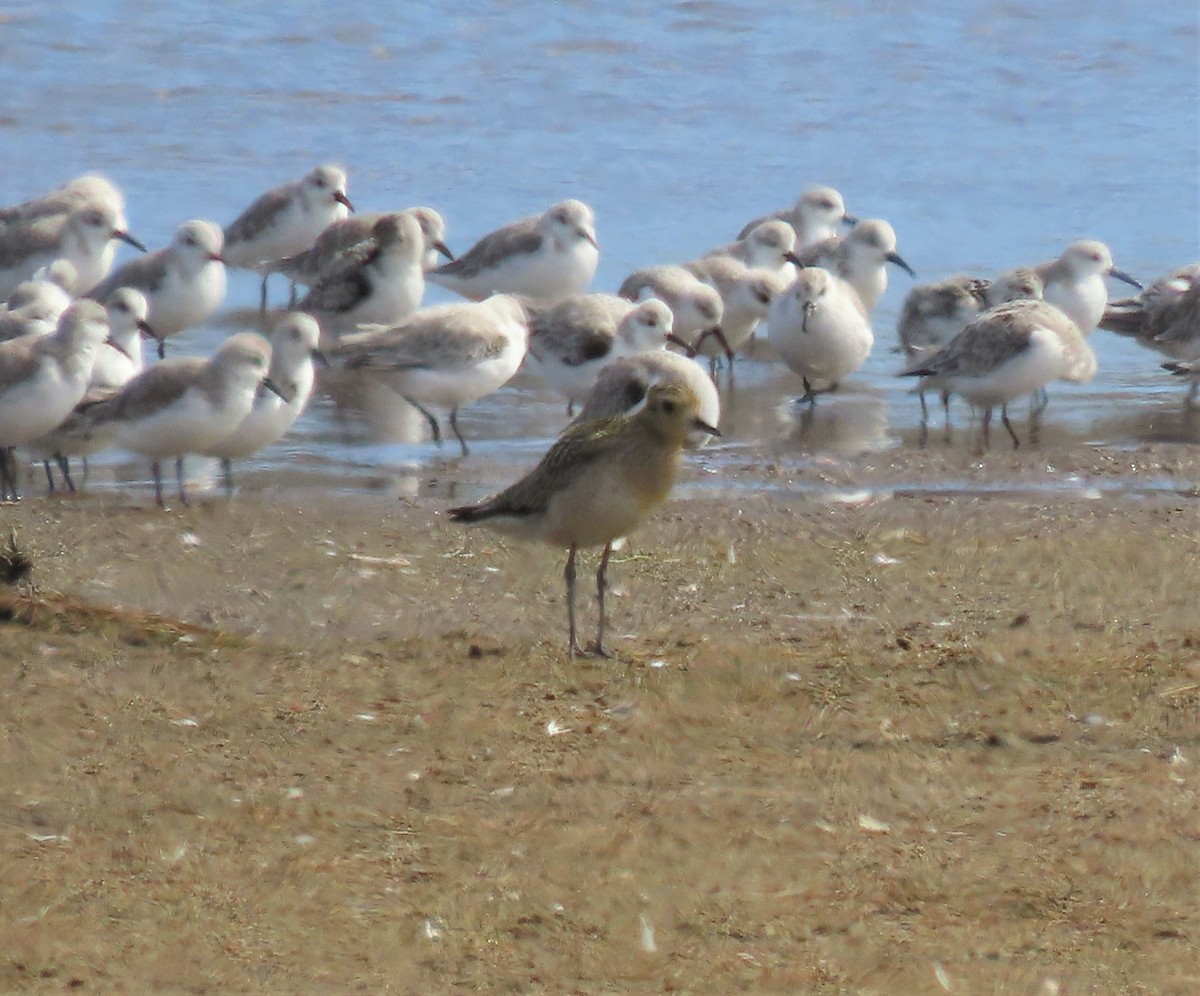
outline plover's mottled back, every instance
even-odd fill
[[[181,225],[167,247],[130,261],[118,269],[89,294],[95,299],[104,300],[118,287],[132,287],[145,295],[149,305],[149,321],[160,340],[201,324],[208,319],[225,298],[226,281],[221,228],[211,221],[193,220]]]
[[[886,266],[889,262],[900,267],[915,278],[915,273],[898,253],[895,231],[889,223],[880,219],[868,219],[860,222],[847,234],[817,243],[796,254],[801,265],[822,267],[834,273],[850,284],[857,292],[868,312],[873,310],[886,289],[888,280]]]
[[[858,220],[847,213],[842,195],[834,188],[826,186],[816,186],[808,189],[801,195],[793,207],[777,211],[748,222],[738,234],[738,239],[744,239],[754,227],[763,222],[772,219],[786,221],[793,229],[796,236],[795,249],[802,249],[822,240],[836,236],[842,224],[854,225]]]
[[[807,267],[800,270],[795,281],[772,299],[767,318],[769,339],[781,358],[802,380],[805,391],[800,401],[814,403],[816,395],[835,389],[845,377],[858,370],[869,355],[874,339],[865,308],[859,296],[847,282],[823,268]]]
[[[296,306],[316,318],[321,327],[323,342],[329,344],[362,325],[395,325],[419,308],[425,289],[424,272],[421,263],[424,252],[424,240],[418,221],[411,215],[391,214],[380,217],[373,226],[371,238],[344,251],[336,263]]]
[[[1074,320],[1083,334],[1088,335],[1096,328],[1104,313],[1108,298],[1105,276],[1110,276],[1142,290],[1141,284],[1114,266],[1110,250],[1104,243],[1093,240],[1081,240],[1069,245],[1057,259],[1033,267],[1044,283],[1044,299],[1058,307]]]
[[[543,300],[554,300],[585,291],[596,271],[599,257],[594,215],[590,207],[579,200],[567,200],[555,204],[540,216],[521,219],[484,236],[466,254],[429,272],[430,281],[472,300],[480,300],[494,293],[510,293]]]
[[[469,450],[456,421],[458,409],[498,390],[516,373],[527,351],[528,319],[524,305],[512,295],[497,295],[476,303],[462,303],[422,309],[393,327],[345,337],[337,348],[347,370],[376,378],[423,414],[429,423],[436,443],[442,441],[438,422],[427,406],[451,409],[449,421],[465,456]]]
[[[567,587],[569,651],[572,660],[578,651],[575,603],[576,557],[579,547],[605,546],[597,576],[599,623],[592,652],[604,656],[606,574],[614,540],[629,533],[666,499],[678,473],[683,445],[694,429],[714,434],[718,429],[700,419],[698,398],[687,388],[677,384],[652,386],[642,406],[634,414],[574,424],[566,430],[531,473],[500,493],[477,504],[449,510],[454,521],[486,524],[504,533],[569,549],[565,577]]]
[[[125,230],[112,207],[91,205],[76,208],[67,213],[44,216],[28,223],[14,224],[0,228],[0,300],[6,300],[17,285],[32,276],[40,269],[60,259],[67,259],[76,270],[76,295],[85,294],[105,277],[111,268],[116,249],[114,240],[124,241],[144,251],[145,247]]]

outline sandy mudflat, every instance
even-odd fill
[[[672,501],[613,562],[612,660],[566,662],[560,553],[507,543],[445,521],[445,501],[312,500],[270,493],[163,514],[115,492],[0,508],[35,565],[36,597],[5,589],[0,706],[0,991],[515,992],[1193,993],[1200,990],[1200,926],[1195,885],[1200,849],[1200,627],[1196,613],[1200,507],[1184,488],[1131,498],[1076,488],[1068,495],[930,495],[878,487],[912,475],[831,466],[828,501],[778,492]],[[595,618],[591,593],[581,609],[586,635]],[[1146,454],[1079,459],[1154,462]]]

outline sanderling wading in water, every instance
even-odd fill
[[[621,283],[618,295],[633,302],[654,298],[661,300],[671,309],[673,317],[673,333],[692,350],[703,337],[714,336],[720,341],[724,304],[718,290],[681,266],[661,265],[642,269],[631,274]]]
[[[569,654],[573,661],[578,651],[575,599],[576,559],[578,548],[603,545],[604,549],[596,576],[599,616],[596,640],[590,651],[599,656],[608,656],[604,643],[606,574],[614,540],[629,533],[666,499],[677,475],[687,435],[696,429],[716,436],[718,429],[699,418],[699,401],[691,391],[681,385],[656,385],[649,390],[643,406],[633,414],[571,425],[528,475],[498,494],[479,503],[449,510],[453,521],[486,524],[504,533],[569,549],[564,575],[567,586]]]
[[[835,390],[842,380],[859,369],[869,355],[874,339],[865,308],[859,296],[848,283],[827,270],[817,267],[807,267],[800,270],[796,280],[771,301],[767,320],[769,340],[787,366],[801,377],[805,392],[799,402],[813,405],[817,395]]]
[[[149,305],[148,321],[154,329],[159,343],[159,356],[163,356],[165,339],[202,323],[211,316],[225,298],[227,280],[223,254],[223,235],[219,226],[210,221],[192,220],[181,225],[167,247],[130,261],[117,269],[88,295],[103,302],[115,290],[121,287],[130,287],[144,294]]]
[[[30,336],[0,344],[0,498],[16,500],[20,497],[14,447],[27,445],[55,428],[68,417],[87,389],[97,352],[108,336],[109,328],[104,309],[95,301],[75,301],[63,313],[53,335]]]
[[[528,317],[522,303],[512,295],[497,295],[480,302],[454,304],[423,309],[395,326],[344,337],[334,352],[344,358],[344,369],[377,379],[419,411],[428,420],[435,443],[442,443],[439,423],[427,406],[449,408],[449,422],[465,456],[470,451],[457,423],[458,409],[498,390],[514,376],[526,353],[528,337]]]
[[[347,195],[347,174],[340,166],[324,165],[313,169],[299,179],[269,190],[251,203],[224,231],[225,259],[230,267],[254,270],[262,273],[260,307],[266,309],[267,281],[272,263],[310,248],[321,233],[330,224],[345,217],[354,208]]]
[[[1064,311],[1079,327],[1082,334],[1089,335],[1097,326],[1104,314],[1108,299],[1105,277],[1109,276],[1142,290],[1142,284],[1114,266],[1111,252],[1104,243],[1093,240],[1081,240],[1069,245],[1057,259],[1033,267],[1044,284],[1044,299]]]
[[[66,214],[41,217],[31,222],[0,227],[0,300],[7,300],[17,285],[33,276],[40,269],[60,259],[67,259],[76,270],[75,294],[84,295],[109,273],[116,253],[115,241],[123,241],[145,252],[145,246],[125,230],[113,208],[105,206],[82,206]]]
[[[424,252],[424,241],[418,221],[410,214],[383,215],[372,228],[372,237],[345,251],[336,263],[310,290],[296,308],[310,314],[319,322],[325,346],[335,344],[341,336],[363,326],[392,326],[415,312],[420,305],[425,289],[424,271],[421,263]]]
[[[916,273],[898,253],[895,231],[889,223],[880,219],[867,219],[856,224],[849,233],[814,244],[797,253],[798,264],[804,266],[817,266],[828,270],[846,281],[857,291],[868,313],[872,312],[886,289],[888,281],[886,263],[897,265],[915,279]]]
[[[594,215],[590,207],[579,200],[566,200],[552,206],[540,216],[525,218],[485,235],[466,254],[429,272],[430,281],[471,300],[481,300],[494,293],[507,293],[550,301],[585,291],[596,271],[599,255]]]
[[[180,502],[188,504],[183,473],[184,455],[203,453],[234,431],[250,412],[260,384],[280,394],[268,377],[271,352],[270,344],[258,333],[242,332],[229,337],[208,360],[193,358],[167,358],[142,371],[109,399],[96,403],[83,412],[81,431],[102,433],[114,445],[150,459],[157,504],[163,508],[161,460],[174,456]]]
[[[1007,404],[1016,397],[1037,392],[1054,380],[1085,381],[1095,373],[1096,358],[1075,322],[1055,306],[1039,300],[1017,300],[986,311],[935,354],[923,356],[900,376],[922,377],[926,389],[933,388],[960,395],[974,407],[983,409],[982,444],[985,450],[990,446],[989,429],[994,408],[1000,405],[1002,421],[1016,449],[1020,442],[1008,418]]]
[[[203,451],[204,455],[220,458],[227,494],[233,495],[232,460],[246,458],[283,438],[303,411],[311,396],[315,379],[314,361],[327,365],[327,361],[318,348],[320,331],[316,322],[311,316],[298,312],[284,314],[276,323],[271,334],[271,357],[268,378],[275,389],[268,388],[265,383],[257,390],[252,409],[230,434]]]

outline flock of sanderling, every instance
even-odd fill
[[[232,490],[232,463],[283,437],[306,405],[316,381],[314,362],[333,363],[339,377],[374,379],[425,416],[440,443],[438,410],[446,410],[464,456],[469,450],[457,423],[458,409],[498,390],[525,365],[581,412],[531,475],[485,503],[452,511],[458,520],[483,521],[567,547],[572,649],[576,648],[573,600],[576,547],[606,544],[600,575],[602,649],[604,571],[612,543],[666,497],[684,444],[701,442],[717,432],[721,402],[713,380],[718,362],[731,362],[762,324],[775,355],[796,373],[807,405],[859,370],[875,344],[871,316],[887,285],[889,263],[915,275],[897,251],[896,233],[884,219],[852,219],[836,189],[815,186],[788,209],[748,222],[736,240],[682,265],[655,266],[630,275],[615,294],[587,292],[598,265],[599,246],[592,209],[572,199],[487,234],[458,259],[447,248],[443,216],[428,206],[389,213],[353,214],[342,168],[322,166],[259,197],[227,227],[201,219],[181,224],[169,246],[151,253],[128,231],[122,192],[100,175],[87,175],[0,214],[0,498],[18,498],[18,447],[43,460],[52,489],[51,459],[73,491],[69,459],[113,446],[148,458],[162,505],[161,461],[175,458],[180,500],[186,503],[182,458],[189,453],[220,458]],[[925,391],[938,391],[947,410],[954,394],[982,412],[982,445],[996,406],[1015,447],[1019,441],[1006,412],[1010,400],[1032,394],[1039,416],[1050,381],[1086,381],[1097,369],[1087,336],[1099,326],[1127,335],[1171,358],[1168,368],[1191,379],[1190,403],[1200,378],[1200,263],[1182,268],[1145,289],[1116,267],[1104,243],[1073,242],[1053,261],[985,279],[960,275],[912,288],[897,330],[925,414]],[[164,358],[164,341],[205,322],[225,299],[227,266],[260,272],[264,313],[269,275],[280,273],[292,281],[292,302],[273,322],[270,341],[252,331],[233,334],[207,359]],[[463,303],[421,307],[428,281],[466,298]],[[1109,303],[1106,278],[1134,284],[1140,295]],[[112,270],[118,240],[145,252]],[[158,362],[143,364],[142,335],[158,341]]]

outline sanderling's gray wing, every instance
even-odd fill
[[[537,229],[538,217],[530,217],[513,223],[486,235],[465,254],[434,269],[430,275],[442,275],[470,279],[495,268],[508,258],[531,254],[537,251],[542,243],[542,236]]]
[[[469,368],[488,358],[502,353],[508,341],[501,333],[489,330],[459,328],[452,333],[444,320],[436,323],[413,323],[393,330],[385,330],[372,342],[359,341],[347,355],[346,368],[354,370],[395,371],[409,369],[435,369],[445,371]]]
[[[313,286],[299,304],[298,309],[304,311],[344,312],[350,311],[372,293],[372,286],[365,272],[365,263],[360,260],[353,260],[337,268],[336,272],[325,275]],[[373,242],[370,251],[376,251]]]
[[[295,192],[289,185],[269,191],[258,198],[235,219],[223,232],[226,245],[253,239],[274,223],[275,219],[287,208]]]
[[[132,259],[121,266],[88,292],[87,297],[102,302],[115,290],[122,287],[134,288],[147,296],[160,289],[165,279],[168,267],[170,249],[162,249]]]
[[[82,413],[86,422],[103,421],[123,422],[150,416],[174,402],[200,380],[207,361],[193,358],[157,363],[145,370],[110,398],[99,401]]]

